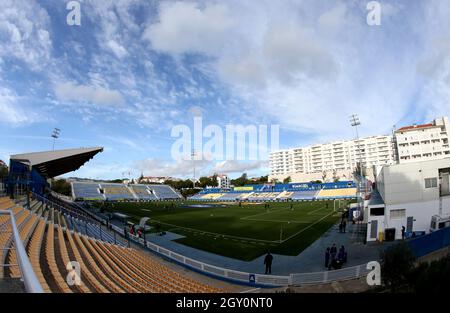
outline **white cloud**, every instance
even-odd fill
[[[121,45],[114,40],[109,40],[107,43],[107,45],[117,57],[121,59],[121,58],[125,57],[128,53],[126,49]]]
[[[425,111],[426,119],[431,120],[438,116],[448,116],[450,111],[450,18],[450,7],[446,1],[430,1],[425,4],[423,21],[420,26],[421,33],[423,37],[422,40],[424,47],[424,51],[417,65],[417,73],[422,80],[423,86],[419,92],[418,101],[421,109]]]
[[[309,29],[302,29],[292,25],[273,25],[267,32],[263,45],[264,57],[267,64],[271,71],[270,76],[284,83],[291,83],[297,79],[331,79],[335,77],[338,71],[338,67],[329,51],[318,42],[315,32]]]
[[[231,160],[226,160],[228,161],[224,161],[217,163],[214,167],[213,172],[222,173],[237,173],[248,172],[254,170],[260,169],[261,167],[265,167],[267,166],[267,162],[263,161],[252,161],[246,162]]]
[[[26,126],[30,124],[39,120],[43,121],[44,119],[39,117],[37,113],[30,109],[26,109],[19,105],[19,97],[12,91],[4,87],[0,87],[0,122],[8,124],[12,126]]]
[[[153,49],[175,54],[189,52],[196,52],[209,54],[213,55],[220,52],[226,43],[230,35],[229,31],[233,21],[231,17],[231,13],[224,4],[206,3],[203,7],[193,2],[172,2],[160,4],[159,22],[149,25],[144,33],[143,38],[151,41]]]
[[[76,102],[87,102],[99,105],[109,105],[116,106],[121,105],[125,102],[120,92],[100,87],[96,87],[84,85],[78,85],[68,82],[66,83],[59,83],[55,84],[54,89],[55,94],[58,99],[63,101]]]
[[[171,162],[159,159],[153,158],[148,159],[140,160],[134,162],[134,168],[148,176],[178,176],[193,177],[193,162],[189,160],[180,160],[175,162]],[[197,176],[209,174],[208,168],[211,166],[212,162],[207,160],[199,160],[194,162],[197,170]]]
[[[0,14],[0,40],[2,43],[0,46],[0,60],[3,58],[13,58],[18,59],[26,63],[33,69],[42,69],[50,60],[52,45],[48,28],[50,23],[50,19],[46,11],[39,6],[36,1],[30,0],[2,0]]]

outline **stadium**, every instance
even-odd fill
[[[284,255],[297,255],[336,223],[345,208],[356,199],[356,184],[352,182],[263,185],[252,185],[234,189],[206,189],[187,199],[171,187],[166,185],[109,183],[77,181],[71,183],[72,197],[63,196],[49,190],[48,179],[77,169],[104,149],[101,148],[84,148],[14,155],[10,156],[10,173],[2,191],[16,200],[2,197],[2,230],[3,259],[2,276],[13,282],[23,280],[26,291],[60,292],[225,292],[246,286],[273,287],[285,284],[286,277],[258,274],[259,268],[247,273],[203,263],[195,259],[197,250],[212,252],[219,256],[250,261],[270,251]],[[191,248],[183,256],[155,243],[158,237],[154,230],[179,237],[176,241]],[[183,275],[163,264],[169,261],[184,266],[196,274],[201,273],[207,276],[197,281]],[[71,263],[76,261],[83,276],[83,284],[69,286],[66,281],[71,272]],[[226,282],[208,285],[214,278]]]
[[[370,269],[364,262],[378,259],[381,251],[392,245],[368,244],[372,230],[367,230],[367,221],[372,215],[374,201],[379,201],[379,196],[368,181],[343,181],[324,183],[317,182],[249,185],[231,188],[206,188],[186,198],[171,186],[162,184],[115,183],[96,181],[71,181],[71,198],[54,192],[48,182],[50,178],[78,169],[104,148],[81,148],[11,155],[9,175],[2,185],[1,213],[2,279],[3,290],[22,292],[90,293],[95,292],[155,292],[159,293],[188,292],[245,292],[249,290],[268,290],[292,286],[310,286],[364,279]],[[336,242],[345,244],[350,258],[337,265],[324,270],[321,260],[324,245],[334,246]],[[437,247],[427,247],[428,239],[418,231],[408,243],[421,257],[446,245],[445,240]],[[261,265],[267,252],[276,256],[272,272],[267,273]],[[448,227],[429,235],[445,239]],[[340,228],[344,220],[349,224],[347,233]]]
[[[445,0],[381,3],[377,1],[147,1],[141,0],[95,1],[14,0],[0,2],[0,268],[0,294],[156,294],[157,300],[172,296],[204,299],[238,293],[237,299],[250,299],[254,294],[327,293],[415,293],[448,291],[450,260],[450,121],[448,117],[450,58],[448,39],[450,7]],[[331,304],[355,310],[354,298]],[[135,303],[124,309],[148,309]]]

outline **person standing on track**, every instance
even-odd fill
[[[273,256],[268,252],[264,260],[265,270],[265,274],[271,274],[271,269],[273,258]]]
[[[330,249],[328,246],[325,253],[325,268],[329,268],[330,258]]]

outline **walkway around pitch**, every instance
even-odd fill
[[[355,240],[354,235],[357,225],[348,224],[346,233],[339,233],[338,228],[338,224],[335,224],[316,241],[296,256],[289,256],[273,254],[274,258],[272,268],[272,275],[288,275],[294,273],[302,273],[326,271],[327,270],[324,266],[324,255],[326,248],[335,243],[338,248],[343,244],[348,254],[348,261],[345,267],[355,266],[375,260],[379,260],[381,252],[385,246],[377,243],[371,243],[363,244],[362,242]],[[216,266],[234,270],[258,274],[264,274],[264,255],[257,258],[249,262],[235,259],[196,249],[173,241],[184,237],[180,235],[168,232],[165,236],[161,236],[154,234],[147,237],[147,240],[172,251],[193,259]]]

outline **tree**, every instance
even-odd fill
[[[337,170],[335,168],[333,171],[333,182],[338,182],[340,178],[337,174]]]
[[[355,173],[358,177],[359,176],[361,172],[360,173],[360,168],[361,164],[362,163],[358,162],[356,167],[355,169]],[[366,177],[367,175],[367,171],[366,166],[365,168],[363,164],[362,169],[362,173],[363,177]]]
[[[249,181],[246,173],[243,173],[239,178],[232,180],[231,179],[231,184],[238,187],[243,186],[244,186],[249,183]]]
[[[197,185],[200,187],[204,188],[208,186],[216,187],[218,185],[217,180],[217,174],[212,175],[214,176],[208,177],[200,177]]]
[[[410,276],[410,283],[407,284],[412,287],[412,291],[416,293],[448,293],[449,289],[448,281],[450,280],[450,255],[448,255],[442,259],[436,260],[430,263],[422,263],[413,270]]]
[[[1,160],[0,161],[0,178],[3,178],[8,176],[8,168],[6,164]]]
[[[394,246],[387,249],[382,253],[381,257],[382,261],[381,268],[381,274],[384,284],[389,288],[391,292],[395,292],[399,290],[402,286],[406,284],[413,268],[414,267],[415,257],[408,245],[402,241]]]
[[[292,181],[291,176],[286,177],[283,181],[283,183],[285,183],[286,184],[291,182]]]
[[[325,182],[327,177],[327,172],[325,171],[323,171],[322,176],[322,181]]]
[[[271,181],[271,183],[275,184],[279,183],[279,180],[277,178],[273,178]]]
[[[66,196],[70,196],[72,195],[71,184],[64,179],[59,179],[55,180],[52,180],[51,187],[52,190],[58,193]]]

